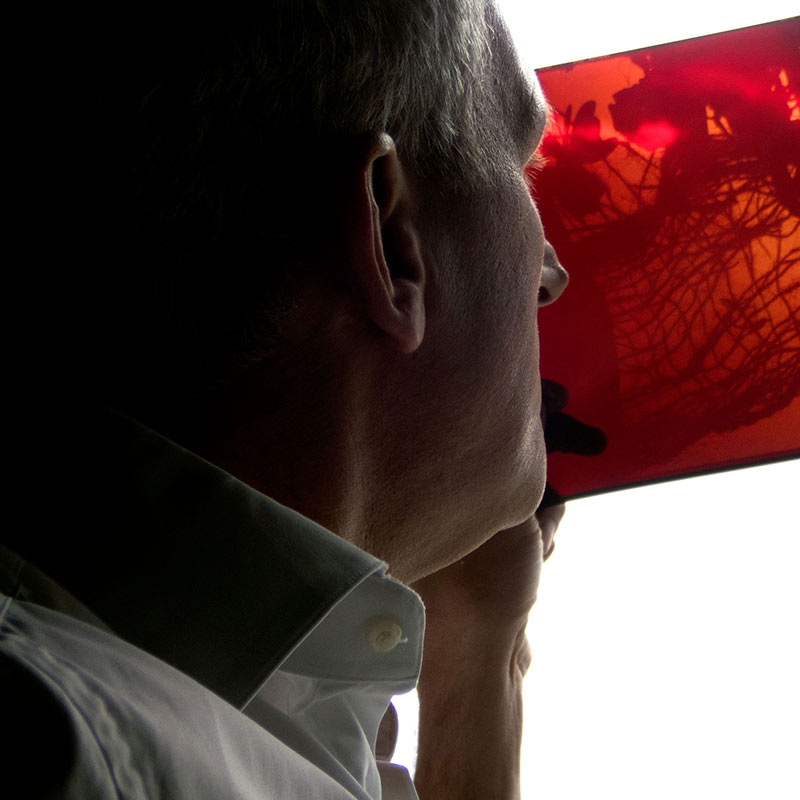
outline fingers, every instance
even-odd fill
[[[397,743],[399,728],[398,716],[394,705],[390,703],[379,727],[376,745],[376,756],[378,760],[387,761],[391,761]]]
[[[564,499],[554,488],[549,482],[546,482],[545,489],[539,505],[539,510],[549,506],[560,505],[564,503]]]
[[[555,505],[541,506],[536,515],[542,537],[543,557],[545,561],[551,556],[555,546],[554,539],[556,531],[565,513],[565,505],[563,503]]]

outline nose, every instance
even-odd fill
[[[553,247],[549,242],[545,242],[544,256],[538,296],[538,306],[544,306],[555,302],[567,286],[569,279],[568,273],[560,263]]]

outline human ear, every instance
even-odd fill
[[[398,156],[393,140],[385,133],[370,138],[363,149],[360,161],[357,204],[349,232],[351,244],[350,261],[354,289],[360,294],[364,308],[371,322],[403,353],[412,353],[421,345],[425,328],[425,267],[422,258],[418,230],[413,216],[411,191],[404,167]]]

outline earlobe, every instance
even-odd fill
[[[412,212],[413,206],[410,187],[391,137],[382,134],[373,138],[362,172],[362,202],[368,210],[368,231],[363,227],[356,234],[369,239],[371,246],[358,249],[361,255],[353,266],[357,285],[362,294],[370,321],[388,337],[396,349],[407,354],[415,351],[423,341],[425,326],[425,270],[417,227]]]

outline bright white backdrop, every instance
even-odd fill
[[[531,66],[537,68],[574,61],[751,25],[799,15],[800,7],[796,0],[663,0],[567,0],[544,2],[537,0],[496,0],[503,12],[520,50]]]
[[[629,490],[571,502],[557,537],[556,553],[546,566],[529,630],[535,657],[526,684],[523,753],[523,797],[551,800],[738,799],[799,800],[800,790],[800,461],[794,461]],[[796,1],[720,2],[672,0],[668,3],[600,2],[542,3],[519,0],[499,0],[528,63],[545,66],[797,15]],[[401,737],[395,761],[414,766],[416,698],[413,694],[395,700],[401,719]]]
[[[800,460],[607,494],[573,502],[557,536],[556,552],[547,563],[528,631],[535,657],[525,684],[524,798],[643,800],[724,798],[728,800],[799,800],[800,784]]]

